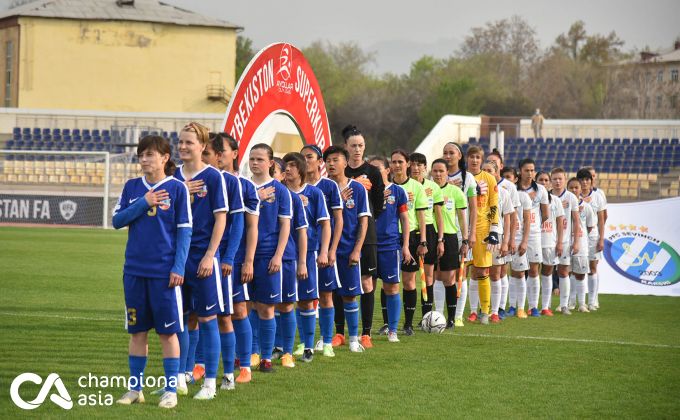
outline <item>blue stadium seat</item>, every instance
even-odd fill
[[[68,134],[64,134],[62,139],[65,143],[69,143],[72,142],[72,136]]]
[[[14,127],[13,130],[13,134],[15,135],[19,134],[20,136],[21,132],[21,128],[19,127]]]
[[[641,140],[638,138],[633,138],[631,144],[634,145],[639,145],[641,144]]]
[[[598,138],[594,138],[593,141],[594,144],[597,145],[601,145],[602,143],[602,139]]]
[[[7,140],[6,145],[5,143],[6,148],[10,150],[14,147],[15,143],[15,141],[11,139],[9,140]]]
[[[95,146],[95,150],[98,151],[103,151],[104,149],[104,144],[102,143],[96,143]]]
[[[108,144],[112,143],[111,142],[111,137],[105,135],[102,140],[103,140],[103,143]]]
[[[101,133],[102,137],[111,136],[110,130],[106,129],[103,129]]]
[[[87,136],[91,136],[91,131],[88,129],[82,129],[81,134],[83,137]]]
[[[98,129],[94,129],[91,131],[91,135],[94,137],[102,136],[101,135],[100,130]]]
[[[56,142],[54,149],[55,150],[63,150],[64,148],[64,143],[62,142]]]
[[[73,129],[71,133],[73,137],[77,136],[80,136],[81,134],[81,130],[76,128],[77,129]]]
[[[676,138],[675,138],[671,139],[671,140],[670,144],[675,146],[680,145],[680,139]]]
[[[54,135],[52,136],[61,135],[61,129],[59,128],[56,128],[52,129],[52,135]]]
[[[38,137],[41,133],[41,129],[39,128],[33,128],[32,133],[34,135],[38,135]]]
[[[615,145],[621,145],[622,143],[621,139],[619,138],[615,138],[612,140],[612,144]]]
[[[22,135],[28,135],[26,134],[30,135],[31,133],[31,129],[26,127],[22,129]]]
[[[582,144],[585,145],[589,145],[593,144],[593,142],[591,138],[586,138],[582,140]]]
[[[51,129],[47,128],[43,128],[42,130],[42,134],[43,136],[47,135],[51,135]]]
[[[649,138],[644,138],[641,140],[641,144],[644,145],[650,145],[651,143]]]
[[[62,135],[65,136],[70,136],[72,134],[70,129],[66,128],[62,130]]]

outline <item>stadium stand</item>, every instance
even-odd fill
[[[530,156],[536,160],[538,170],[548,171],[560,165],[573,175],[581,166],[592,165],[596,167],[599,173],[598,185],[605,190],[608,196],[626,200],[652,199],[680,195],[680,141],[676,138],[537,138],[526,138],[519,137],[505,139],[505,165],[514,166],[522,158]],[[71,160],[66,156],[33,154],[32,151],[107,151],[113,154],[132,152],[121,131],[109,129],[14,127],[10,138],[5,143],[3,149],[24,152],[16,155],[7,155],[0,173],[0,183],[53,183],[83,185],[101,185],[104,180],[104,163],[87,163]],[[134,156],[131,161],[124,163],[111,163],[111,185],[120,185],[139,170]],[[178,131],[151,132],[142,130],[141,135],[160,134],[170,139],[173,146],[173,160],[180,161],[177,153]],[[490,139],[470,137],[463,147],[464,151],[471,145],[478,145],[488,152],[490,148]]]
[[[537,170],[548,171],[558,166],[562,167],[573,175],[580,168],[587,165],[594,165],[599,173],[598,186],[604,189],[608,196],[629,200],[652,199],[679,195],[680,155],[680,140],[676,138],[671,139],[645,138],[526,138],[519,137],[505,139],[504,148],[506,165],[515,166],[523,157],[533,157],[537,164]],[[480,145],[486,152],[490,151],[490,139],[470,137],[467,143],[462,146],[465,152],[470,145]]]

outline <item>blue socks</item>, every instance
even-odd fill
[[[276,331],[276,322],[273,318],[271,319],[259,319],[259,340],[260,344],[261,356],[263,360],[271,360]]]
[[[284,354],[287,353],[292,355],[295,337],[296,325],[296,317],[294,311],[284,312],[280,313],[280,317],[282,341],[282,345]],[[278,324],[277,326],[277,337],[278,335]]]
[[[349,337],[358,337],[358,327],[359,311],[359,307],[358,302],[354,301],[349,302],[344,302],[344,312],[347,325],[348,329]]]
[[[188,332],[189,340],[189,344],[187,357],[186,364],[186,372],[193,372],[194,367],[195,363],[195,358],[198,345],[199,341],[199,329],[194,330],[189,330]]]
[[[300,309],[296,307],[295,310],[297,326],[297,328],[299,336],[298,338],[300,343],[303,343],[304,341],[303,323]]]
[[[130,390],[138,391],[142,390],[143,379],[143,375],[145,368],[147,360],[147,356],[137,356],[129,355],[130,384]],[[131,379],[136,377],[136,380]]]
[[[178,379],[179,369],[179,358],[164,358],[163,363],[166,381],[166,386],[164,391],[176,393],[176,387]]]
[[[333,326],[335,314],[335,308],[333,307],[325,308],[320,306],[319,311],[320,318],[319,316],[320,333],[323,339],[324,344],[332,344],[332,338]]]
[[[252,330],[252,345],[251,354],[261,354],[260,348],[259,331],[259,322],[260,320],[257,311],[253,309],[249,314],[249,319]]]
[[[182,331],[177,333],[179,343],[180,353],[180,359],[179,372],[186,372],[186,366],[188,354],[189,346],[189,337],[187,324],[188,320],[188,316],[184,315],[184,326]]]
[[[195,364],[200,364],[204,365],[205,363],[205,359],[203,353],[203,346],[199,344],[201,339],[200,334],[200,328],[199,331],[199,336],[198,343],[199,343],[196,348],[195,357]]]
[[[401,312],[401,297],[399,293],[393,295],[386,295],[388,327],[390,332],[396,332],[398,327],[399,320]]]
[[[240,320],[232,319],[232,321],[234,328],[234,332],[236,336],[236,354],[238,355],[241,367],[250,367],[250,360],[253,343],[253,331],[248,317]]]
[[[316,322],[316,313],[314,309],[309,310],[303,310],[299,311],[300,317],[298,321],[299,323],[299,329],[301,334],[301,338],[300,342],[304,344],[305,349],[314,349],[314,342]],[[331,324],[330,324],[332,329],[332,322]]]
[[[282,332],[281,321],[281,313],[277,311],[275,311],[275,317],[274,317],[276,324],[276,333],[275,337],[274,346],[276,348],[283,349],[284,345],[283,330]]]
[[[221,350],[224,372],[224,374],[229,374],[233,373],[234,369],[235,349],[235,333],[233,332],[223,333],[220,334]]]
[[[206,322],[199,322],[199,328],[201,331],[201,342],[203,347],[203,351],[205,359],[205,377],[211,379],[217,377],[217,372],[220,354],[220,339],[217,319]]]

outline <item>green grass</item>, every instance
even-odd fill
[[[334,360],[317,356],[313,362],[285,371],[279,366],[274,375],[253,374],[253,382],[228,393],[221,392],[215,401],[198,402],[182,397],[177,409],[166,412],[156,407],[157,397],[147,396],[147,404],[130,407],[75,407],[67,412],[47,400],[37,410],[23,411],[14,406],[9,397],[10,382],[21,372],[35,372],[44,378],[53,371],[60,375],[75,402],[80,394],[100,391],[79,389],[76,378],[87,375],[127,375],[127,335],[124,329],[124,306],[121,277],[126,232],[68,229],[0,228],[0,268],[2,285],[0,296],[0,412],[3,417],[95,417],[102,418],[204,416],[307,418],[375,418],[398,417],[442,418],[618,417],[675,418],[680,408],[680,306],[675,298],[602,295],[600,312],[524,320],[511,319],[494,326],[467,325],[452,334],[432,335],[417,333],[415,337],[401,337],[402,343],[389,344],[384,337],[375,337],[375,348],[361,355],[350,354],[346,348],[337,350]],[[160,376],[162,372],[158,341],[151,335],[147,375]],[[25,401],[36,397],[39,386],[28,383],[21,388]],[[101,389],[117,399],[123,389]]]

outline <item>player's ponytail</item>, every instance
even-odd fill
[[[165,175],[169,176],[174,174],[176,170],[176,165],[172,159],[172,153],[170,143],[166,138],[158,135],[147,135],[140,140],[137,149],[137,154],[138,156],[148,149],[154,150],[163,155],[168,155],[168,161],[165,163],[164,170]]]

